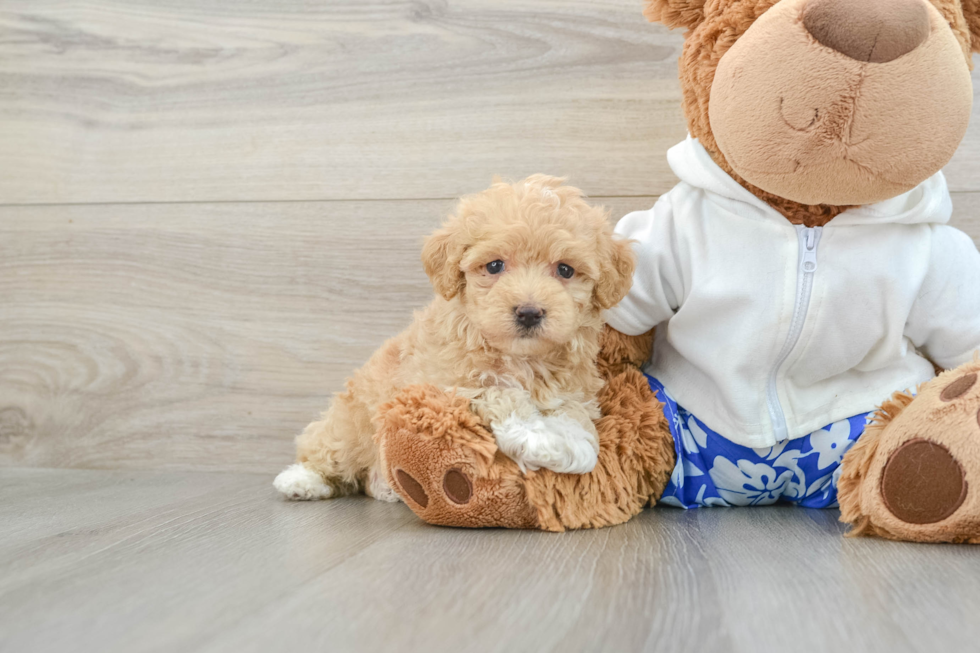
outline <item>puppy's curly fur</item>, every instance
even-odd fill
[[[603,384],[596,365],[602,326],[601,311],[616,304],[629,291],[635,260],[628,242],[615,240],[606,211],[587,204],[580,190],[564,185],[561,179],[538,174],[516,184],[497,181],[488,190],[461,200],[453,216],[425,242],[421,260],[438,296],[416,315],[410,328],[384,344],[348,382],[346,391],[337,395],[329,409],[297,438],[297,462],[277,477],[275,487],[292,499],[317,499],[361,491],[380,499],[397,499],[386,482],[373,438],[382,409],[402,388],[419,383],[454,389],[486,424],[492,425],[500,449],[525,469],[546,468],[561,472],[588,472],[595,464],[599,449],[593,420],[600,417],[596,397]]]

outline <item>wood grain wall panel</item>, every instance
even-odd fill
[[[685,135],[675,63],[683,38],[643,19],[640,0],[557,1],[553,0],[357,0],[254,2],[231,0],[92,0],[5,0],[0,13],[0,203],[47,203],[449,198],[483,185],[493,173],[516,178],[536,171],[564,175],[602,195],[657,195],[673,185],[663,152]],[[974,120],[967,142],[948,169],[952,189],[980,192],[980,121]]]
[[[325,405],[327,396],[431,295],[417,258],[421,239],[452,208],[450,197],[484,187],[495,172],[514,178],[541,171],[567,175],[594,196],[608,196],[615,215],[648,206],[675,183],[663,152],[684,136],[675,66],[683,37],[646,23],[636,0],[454,2],[391,0],[236,2],[232,0],[5,0],[0,12],[0,465],[272,471],[290,456],[290,437]],[[946,171],[957,198],[955,222],[980,239],[980,120]]]
[[[66,467],[273,470],[291,457],[291,438],[326,405],[328,395],[385,340],[409,324],[412,310],[425,304],[433,294],[419,262],[420,241],[453,209],[450,201],[351,202],[0,207],[0,464]],[[654,198],[603,199],[617,215],[652,205]]]
[[[568,176],[601,195],[649,195],[666,191],[671,179],[662,151],[684,137],[675,62],[683,37],[645,22],[638,0],[531,0],[459,1],[355,0],[258,2],[174,0],[68,2],[49,0],[6,0],[0,10],[0,116],[0,203],[39,203],[446,198],[483,186],[493,173],[518,178],[537,171]]]

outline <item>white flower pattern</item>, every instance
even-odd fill
[[[842,420],[817,431],[809,436],[812,447],[818,454],[817,468],[822,470],[839,463],[850,444],[851,429],[848,420]]]
[[[717,434],[679,405],[655,378],[648,377],[652,388],[664,406],[664,411],[675,441],[677,462],[660,503],[678,507],[767,505],[782,501],[814,508],[836,507],[836,491],[842,457],[864,431],[869,413],[836,422],[807,436],[778,443],[772,447],[754,449],[738,445]]]
[[[793,476],[793,472],[789,470],[779,473],[772,467],[763,463],[757,463],[746,460],[732,461],[718,455],[715,459],[713,466],[709,473],[719,496],[731,505],[740,506],[773,504],[781,497]]]

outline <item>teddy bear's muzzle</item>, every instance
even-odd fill
[[[760,17],[720,60],[711,89],[709,119],[718,147],[732,169],[748,182],[769,193],[804,204],[863,205],[890,199],[910,190],[936,173],[949,161],[966,132],[972,108],[972,84],[965,50],[940,12],[925,0],[781,0]]]

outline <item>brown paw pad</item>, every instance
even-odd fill
[[[465,505],[469,502],[473,494],[473,485],[469,477],[459,469],[454,468],[446,472],[443,479],[442,489],[447,498],[456,505]],[[429,504],[429,496],[421,483],[403,469],[396,469],[395,474],[397,481],[404,493],[423,509],[427,508]]]
[[[881,495],[888,510],[899,519],[910,524],[933,524],[950,516],[965,502],[967,487],[962,466],[944,446],[924,439],[913,439],[903,444],[892,453],[885,465],[881,482]],[[962,390],[959,394],[965,393],[970,386]],[[947,390],[955,386],[955,381]]]
[[[396,478],[404,493],[423,509],[427,507],[429,502],[429,497],[420,483],[414,478],[402,469],[396,469],[395,474]]]
[[[452,469],[447,471],[443,479],[443,490],[449,500],[458,505],[464,505],[469,502],[473,492],[472,483],[467,475],[457,469]]]
[[[952,401],[960,397],[970,390],[975,384],[977,380],[977,373],[970,373],[958,378],[947,386],[941,393],[940,397],[942,401],[947,402]]]

